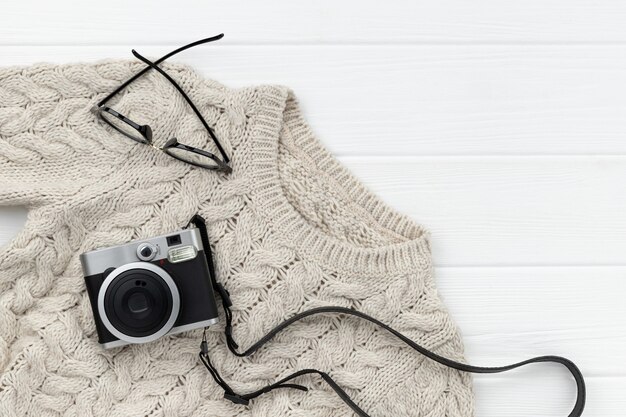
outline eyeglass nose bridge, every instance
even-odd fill
[[[175,147],[179,145],[178,144],[177,138],[173,137],[174,138],[168,139],[166,143],[161,146],[154,145],[151,141],[148,144],[154,148],[160,151],[164,151],[164,152],[169,148]]]

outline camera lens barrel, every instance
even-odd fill
[[[145,343],[155,340],[168,333],[172,328],[178,317],[180,309],[180,296],[176,285],[171,277],[165,270],[154,264],[143,262],[136,262],[121,266],[112,271],[105,279],[99,291],[97,303],[99,314],[102,322],[109,332],[121,340],[131,343]]]

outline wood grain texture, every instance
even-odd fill
[[[622,303],[626,267],[516,267],[484,267],[436,268],[436,274],[440,293],[462,332],[467,348],[467,359],[479,364],[504,363],[522,359],[534,355],[559,353],[575,359],[588,376],[605,377],[620,377],[626,375],[626,324],[623,319],[626,315],[626,303]]]
[[[341,160],[375,192],[394,207],[425,225],[432,231],[435,263],[440,266],[490,265],[624,265],[626,249],[626,215],[626,196],[620,184],[626,176],[626,158],[621,156],[605,157],[499,157],[397,157],[390,159],[360,157],[346,157]]]
[[[133,1],[111,0],[96,6],[92,2],[24,0],[3,4],[4,19],[0,28],[0,43],[7,44],[115,44],[132,42],[162,44],[177,44],[223,31],[236,43],[318,43],[333,44],[338,42],[363,43],[437,43],[524,42],[529,43],[626,42],[626,3],[613,0],[527,0],[523,2],[492,0],[469,1],[459,0],[405,0],[381,3],[374,0],[348,1],[320,0],[313,2],[295,2],[287,0],[268,0],[260,2],[208,2],[201,0],[158,1],[142,0]]]
[[[566,372],[555,366],[548,370],[544,369],[535,369],[517,372],[505,377],[493,376],[478,376],[474,379],[476,395],[476,417],[509,417],[530,416],[537,417],[558,416],[562,417],[567,415],[573,406],[575,393],[574,383],[567,377]],[[593,378],[586,379],[588,396],[586,408],[584,416],[597,417],[622,417],[626,401],[622,391],[626,380],[618,378]]]
[[[468,361],[478,365],[498,365],[541,354],[561,354],[575,360],[586,374],[589,398],[585,416],[619,417],[626,408],[626,191],[626,2],[607,0],[530,0],[523,2],[488,0],[397,1],[381,4],[372,0],[341,2],[322,0],[309,3],[269,0],[263,2],[149,1],[108,1],[105,6],[87,2],[26,0],[4,4],[0,20],[0,54],[4,66],[46,61],[59,63],[130,57],[131,47],[153,58],[189,41],[223,31],[228,36],[218,44],[190,50],[178,58],[205,75],[234,87],[263,83],[281,83],[294,89],[315,132],[334,154],[385,201],[431,229],[438,289],[463,334]],[[554,417],[567,415],[574,399],[573,382],[559,366],[537,365],[506,375],[475,377],[477,417],[515,416]],[[27,216],[24,208],[0,207],[0,246],[19,232]]]

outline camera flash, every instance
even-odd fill
[[[197,256],[197,251],[195,247],[190,245],[191,246],[186,246],[170,249],[168,253],[168,258],[169,262],[174,263],[178,263],[193,259]]]

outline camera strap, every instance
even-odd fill
[[[490,374],[499,373],[515,369],[528,364],[550,362],[562,365],[572,374],[577,386],[577,398],[573,409],[568,417],[580,417],[585,407],[586,391],[583,375],[576,365],[568,359],[558,356],[542,356],[536,357],[510,365],[495,367],[479,367],[457,362],[439,355],[423,347],[396,330],[382,322],[364,313],[348,308],[332,306],[316,308],[304,311],[279,324],[245,351],[239,352],[239,347],[232,336],[232,316],[230,294],[216,279],[205,219],[196,214],[189,223],[194,224],[200,233],[214,291],[219,293],[221,299],[226,318],[225,329],[226,340],[229,350],[238,357],[245,357],[250,356],[283,330],[292,324],[303,319],[314,315],[332,313],[353,316],[370,322],[382,328],[404,342],[408,346],[428,358],[440,364],[460,371],[481,374]],[[274,383],[266,386],[256,391],[245,394],[236,393],[220,375],[210,359],[205,329],[201,344],[200,359],[213,378],[225,391],[224,398],[241,405],[248,405],[250,400],[273,390],[286,388],[308,391],[307,387],[290,382],[298,377],[309,374],[319,375],[352,410],[360,417],[370,417],[364,410],[360,408],[342,388],[332,379],[328,373],[315,369],[305,369],[297,371]]]

